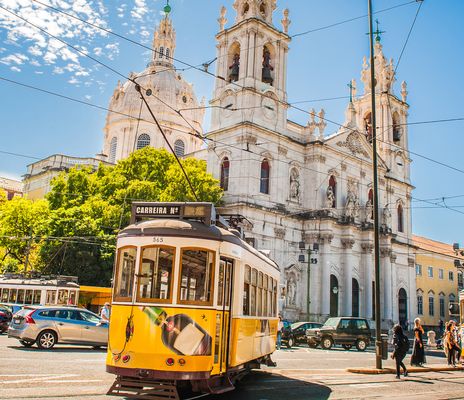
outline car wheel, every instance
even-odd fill
[[[287,348],[291,348],[293,347],[295,343],[294,344],[294,339],[293,337],[289,337],[288,341],[287,342]]]
[[[343,344],[342,347],[346,350],[350,350],[352,347],[352,345],[350,344]]]
[[[56,333],[50,330],[46,330],[46,331],[41,332],[37,338],[37,346],[41,349],[45,349],[47,350],[52,349],[57,342],[57,337]]]
[[[321,347],[326,350],[330,350],[331,349],[333,345],[333,339],[327,336],[328,337],[324,337],[321,342]]]
[[[21,340],[19,340],[20,344],[23,346],[28,348],[31,347],[34,343],[33,341]]]
[[[367,347],[367,343],[366,340],[362,339],[358,339],[358,341],[356,343],[356,347],[358,351],[365,351]]]

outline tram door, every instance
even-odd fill
[[[219,372],[226,372],[229,361],[229,355],[230,347],[229,340],[231,328],[232,281],[233,277],[233,260],[221,257],[219,267],[218,292],[218,309],[216,315],[216,334],[214,358],[214,362],[217,363]]]

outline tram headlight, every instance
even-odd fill
[[[175,361],[173,358],[170,358],[166,359],[166,363],[169,367],[170,366],[174,365]]]
[[[178,360],[178,363],[182,366],[184,366],[186,362],[185,359],[182,358]]]

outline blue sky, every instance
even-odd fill
[[[414,122],[463,117],[464,92],[461,18],[464,14],[464,3],[460,0],[425,0],[397,71],[396,93],[402,80],[406,80],[408,84],[410,110],[409,121]],[[2,104],[0,108],[0,150],[39,158],[56,153],[80,156],[92,156],[101,151],[105,112],[0,81]],[[119,77],[0,9],[0,77],[15,80],[106,107]],[[353,78],[359,79],[363,56],[368,54],[367,17],[355,21],[294,38],[291,43],[288,64],[288,102],[348,96],[347,83]],[[438,206],[413,201],[413,230],[417,234],[448,242],[464,242],[464,197],[447,198],[464,195],[463,174],[412,154],[412,182],[416,188],[412,196],[418,199],[434,199]],[[124,74],[142,70],[150,59],[147,50],[47,9],[30,0],[3,0],[0,4],[87,52]],[[165,2],[144,0],[127,1],[41,0],[147,45],[151,43],[153,31]],[[228,9],[229,26],[234,19],[233,1],[199,0],[171,0],[172,15],[177,33],[176,58],[198,65],[215,57],[215,36],[220,7],[224,4]],[[279,0],[273,23],[279,26],[283,8],[290,8],[290,35],[367,14],[367,0]],[[410,151],[464,170],[462,152],[464,148],[463,121],[455,122],[411,125],[409,129]],[[412,3],[376,15],[385,33],[382,38],[385,55],[396,63],[417,10],[418,3]],[[0,176],[20,177],[34,158],[0,154]],[[212,77],[194,70],[188,70],[182,73],[194,85],[198,98],[210,99],[214,83]],[[342,123],[347,99],[298,104],[303,108],[324,108],[328,119]],[[408,0],[374,0],[374,11],[406,3]],[[309,115],[291,109],[288,118],[305,124]],[[328,124],[326,134],[334,132],[338,127]],[[207,113],[205,120],[206,129],[209,121]],[[448,209],[454,207],[462,214]]]

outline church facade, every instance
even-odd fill
[[[301,125],[287,119],[287,58],[291,39],[288,33],[290,22],[288,10],[284,10],[280,26],[274,25],[276,0],[234,0],[234,21],[228,24],[226,7],[221,8],[217,36],[217,77],[210,105],[212,109],[210,130],[205,134],[207,149],[193,132],[202,132],[203,104],[197,101],[192,87],[173,68],[172,58],[175,50],[175,31],[167,14],[154,35],[152,60],[145,70],[131,76],[144,88],[153,92],[149,99],[177,155],[192,155],[206,159],[209,171],[219,179],[224,190],[222,212],[236,221],[246,240],[275,260],[281,268],[281,308],[283,316],[291,320],[324,320],[330,316],[359,316],[374,319],[374,296],[372,159],[371,92],[368,62],[364,59],[361,72],[362,89],[356,90],[356,80],[352,81],[352,97],[346,108],[345,123],[335,132],[327,132],[324,110],[310,110],[306,125]],[[395,76],[393,63],[384,56],[381,43],[378,39],[375,44],[379,194],[381,222],[381,259],[382,323],[385,328],[394,323],[414,320],[416,308],[414,254],[409,251],[412,239],[410,204],[412,191],[407,126],[408,108],[406,83],[401,84],[399,96],[394,93]],[[117,86],[110,103],[110,109],[104,130],[104,152],[113,163],[143,146],[167,147],[142,103],[133,83],[129,81]],[[140,115],[139,119],[126,116]],[[184,120],[176,110],[181,110]]]

